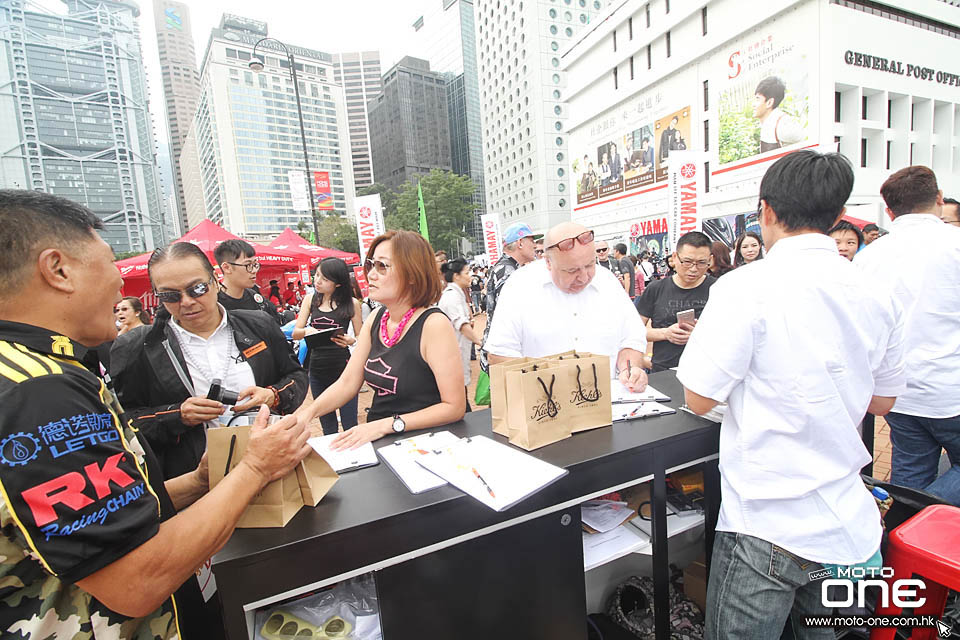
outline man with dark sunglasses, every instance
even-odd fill
[[[490,364],[496,364],[517,357],[540,357],[573,349],[610,356],[612,374],[633,391],[642,391],[647,385],[643,355],[646,350],[646,332],[620,281],[610,271],[597,268],[594,232],[574,222],[564,222],[551,229],[545,237],[545,259],[515,273],[502,291],[499,304],[500,310],[493,320],[485,346],[489,352]]]
[[[620,279],[620,263],[611,256],[608,244],[605,240],[599,240],[595,242],[596,248],[597,263],[601,266],[609,270]]]
[[[282,320],[274,304],[252,288],[256,285],[256,276],[260,269],[260,264],[256,257],[255,249],[247,242],[237,239],[233,239],[222,242],[215,248],[214,257],[223,274],[222,288],[218,295],[218,301],[227,311],[242,310],[263,311],[272,317],[278,324],[282,324]]]

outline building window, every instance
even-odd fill
[[[704,6],[701,11],[702,35],[707,35],[708,30],[707,21],[707,8],[708,7]]]
[[[915,118],[915,104],[911,104],[910,125],[910,130],[913,131],[915,130],[914,126]],[[911,143],[911,160],[910,164],[912,165],[912,145]]]
[[[648,2],[645,7],[646,27],[650,28],[651,24],[650,9],[650,5]]]
[[[861,116],[862,120],[868,120],[868,108],[867,110],[868,102],[868,97],[863,94],[861,102]]]
[[[613,71],[613,76],[614,86],[615,90],[618,89],[618,68],[614,66]]]
[[[668,14],[670,13],[670,0],[665,0],[665,13]]]
[[[861,154],[860,165],[863,169],[867,167],[867,154],[868,142],[866,138],[861,138]]]
[[[710,165],[709,161],[704,162],[704,190],[707,194],[710,190]]]
[[[635,79],[634,78],[634,59],[632,55],[629,59],[630,79],[631,80]]]
[[[633,34],[632,17],[631,17],[629,18],[628,19],[628,39],[631,40],[633,39]]]
[[[647,47],[647,60],[648,70],[652,69],[652,45],[648,44]]]
[[[704,111],[707,111],[709,108],[709,88],[708,79],[703,82],[703,97]]]
[[[891,165],[891,159],[890,161],[891,151],[891,141],[887,139],[886,144],[886,156],[885,165],[887,170],[889,170]]]
[[[888,107],[887,114],[887,128],[892,128],[892,100],[888,99],[887,106]]]
[[[840,91],[835,91],[835,95],[834,116],[837,123],[841,122],[841,101],[842,95]]]
[[[909,160],[908,164],[912,166],[914,163],[913,159],[914,157],[914,143],[910,143],[909,152]]]
[[[665,35],[666,53],[667,58],[671,57],[671,32],[667,31]]]
[[[710,136],[709,125],[709,120],[704,120],[703,125],[704,133],[703,144],[704,152],[709,151]]]
[[[839,136],[835,136],[834,138],[834,142],[836,146],[836,149],[835,149],[837,153],[840,153],[840,147],[841,137]]]
[[[613,40],[613,49],[615,53],[617,50],[617,34],[616,29],[614,29],[612,34]]]

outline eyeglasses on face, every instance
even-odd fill
[[[184,293],[192,298],[198,298],[209,292],[214,280],[198,283],[186,288],[185,290],[171,290],[159,291],[155,290],[154,292],[160,302],[171,303],[179,303]]]
[[[542,256],[544,253],[544,249],[535,249],[535,255],[540,256]]]
[[[596,249],[596,253],[603,253],[608,251],[608,247],[603,247],[605,248],[598,248]]]
[[[391,265],[379,260],[372,260],[368,258],[364,262],[364,269],[365,273],[369,273],[370,271],[375,269],[378,274],[385,275]]]
[[[679,261],[682,266],[686,268],[695,267],[699,269],[707,268],[710,264],[710,260],[695,260],[684,258],[679,259]]]
[[[231,265],[240,267],[244,267],[248,273],[255,273],[260,270],[261,264],[258,260],[254,260],[254,261],[246,263],[227,262],[225,263]]]
[[[561,251],[567,251],[573,249],[576,243],[583,245],[589,244],[594,238],[594,233],[592,230],[588,230],[574,237],[562,240],[546,248],[549,249],[556,248]]]

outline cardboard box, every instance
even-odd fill
[[[706,608],[707,574],[705,563],[706,562],[705,555],[702,555],[684,569],[684,593],[691,599],[705,612]]]

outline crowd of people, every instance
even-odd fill
[[[875,224],[861,228],[842,220],[854,173],[844,157],[801,150],[772,164],[760,184],[760,233],[746,232],[732,249],[695,230],[678,237],[670,256],[629,255],[626,245],[597,239],[592,230],[573,222],[560,223],[541,236],[522,222],[505,228],[501,259],[488,267],[445,256],[414,231],[389,231],[373,240],[363,264],[370,295],[363,300],[347,266],[335,257],[321,261],[309,286],[272,283],[266,296],[256,286],[260,264],[250,243],[234,239],[217,246],[214,265],[194,244],[180,243],[154,250],[147,267],[158,306],[152,318],[138,298],[119,298],[122,282],[96,216],[73,202],[34,191],[0,191],[0,416],[0,578],[0,629],[27,638],[105,630],[119,638],[221,638],[216,599],[203,598],[195,572],[226,542],[246,505],[267,483],[290,472],[311,450],[306,441],[318,424],[335,449],[353,448],[385,436],[456,423],[469,411],[473,358],[485,376],[491,364],[573,350],[609,355],[611,376],[633,391],[644,390],[650,373],[676,368],[690,410],[702,414],[725,402],[720,449],[722,504],[708,594],[708,638],[776,637],[790,614],[818,615],[819,585],[800,579],[796,565],[856,565],[874,560],[880,540],[880,516],[858,473],[869,460],[856,428],[867,412],[887,416],[893,446],[892,481],[960,506],[960,235],[956,201],[944,198],[930,169],[912,166],[892,174],[880,190],[892,222],[885,238]],[[239,465],[213,489],[208,489],[206,429],[245,416],[254,426]],[[371,408],[359,416],[358,395],[364,386],[372,390]],[[291,338],[308,345],[304,364],[291,349]],[[781,575],[768,575],[770,557],[785,558]],[[942,449],[950,457],[947,473],[938,473]]]

